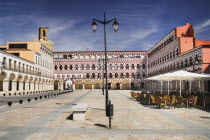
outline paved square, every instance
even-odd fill
[[[4,106],[0,107],[0,140],[21,140],[25,139],[30,140],[56,140],[83,139],[104,140],[108,139],[113,140],[135,140],[139,139],[144,140],[166,140],[183,140],[187,139],[192,140],[210,140],[210,113],[197,109],[182,109],[178,108],[174,109],[155,109],[150,106],[142,106],[141,104],[130,97],[130,91],[126,90],[119,91],[111,90],[109,92],[110,98],[114,106],[114,116],[112,122],[112,129],[110,130],[106,128],[108,125],[108,119],[105,115],[105,96],[101,94],[101,90],[78,90],[74,92],[66,94],[50,99],[43,99],[39,101],[33,101],[30,103],[24,103],[21,105],[17,104],[10,107]],[[88,116],[86,121],[74,121],[69,119],[72,112],[71,108],[77,103],[88,103],[89,107]]]

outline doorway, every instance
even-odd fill
[[[134,83],[131,83],[131,90],[134,90],[135,86],[134,88]]]
[[[120,90],[120,83],[116,83],[116,89],[119,90]]]

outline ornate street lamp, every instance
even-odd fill
[[[106,24],[110,23],[110,22],[114,21],[114,23],[112,25],[115,32],[118,30],[119,24],[116,20],[116,18],[114,18],[110,20],[107,21],[106,18],[105,12],[104,15],[104,20],[102,21],[95,19],[93,19],[93,22],[91,26],[94,33],[95,32],[97,31],[97,26],[98,26],[96,22],[96,21],[104,25],[104,41],[105,57],[105,69],[106,77],[105,75],[106,83],[106,92],[105,96],[106,96],[105,101],[106,113],[108,110],[108,104],[112,102],[109,101],[108,92],[108,76],[107,72],[108,74],[107,69],[107,54],[106,39]],[[109,120],[111,121],[110,118]]]

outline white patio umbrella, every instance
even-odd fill
[[[200,79],[209,78],[210,78],[210,75],[199,74],[185,71],[181,70],[180,71],[176,71],[171,73],[167,73],[162,75],[160,75],[156,77],[154,77],[154,80],[164,81],[168,81],[168,82],[172,80],[179,80],[180,82],[180,97],[181,95],[181,81],[186,80],[190,81],[190,92],[191,90],[191,81]],[[169,92],[169,87],[168,89],[168,94]],[[152,78],[153,77],[149,78],[152,79]]]

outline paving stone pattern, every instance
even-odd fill
[[[205,111],[193,108],[185,109],[186,108],[166,109],[157,109],[152,106],[144,106],[130,97],[130,90],[124,90],[121,91],[109,90],[109,96],[114,106],[114,114],[112,122],[112,129],[108,129],[108,119],[105,115],[105,96],[101,94],[101,90],[76,90],[75,92],[60,95],[55,98],[50,98],[37,101],[33,101],[30,103],[16,104],[9,107],[5,105],[0,107],[0,140],[75,140],[79,139],[86,140],[187,140],[210,140],[210,113]],[[77,103],[88,103],[89,105],[88,116],[86,122],[70,120],[72,112],[71,108]]]

